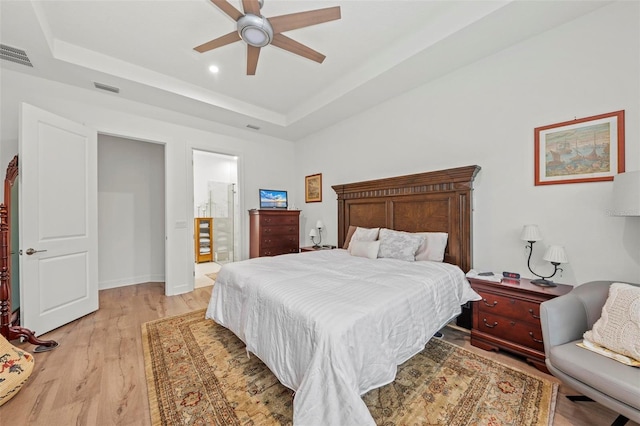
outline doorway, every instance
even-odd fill
[[[195,287],[212,285],[219,269],[226,263],[232,262],[238,259],[239,250],[238,241],[239,222],[238,189],[238,162],[236,156],[193,149],[193,189],[194,235]]]
[[[163,144],[131,139],[103,134],[98,134],[98,141],[98,271],[99,290],[134,284],[165,281],[165,148]]]

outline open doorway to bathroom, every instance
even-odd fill
[[[194,249],[195,273],[195,287],[212,285],[221,266],[226,263],[235,261],[239,252],[238,241],[239,222],[238,193],[238,176],[237,157],[234,156],[193,149],[193,153]]]

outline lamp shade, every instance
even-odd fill
[[[309,236],[312,237],[316,237],[318,236],[317,231],[315,228],[312,228],[309,233]]]
[[[538,241],[542,240],[542,236],[537,225],[530,224],[524,226],[521,235],[521,240],[528,241]]]
[[[322,221],[320,220],[319,219],[316,223],[316,228],[324,228],[324,225]]]
[[[565,251],[563,246],[552,245],[548,247],[542,259],[553,263],[557,263],[559,264],[564,263],[568,263],[568,259]]]
[[[640,171],[634,171],[619,174],[614,177],[613,187],[614,205],[613,216],[640,216]]]

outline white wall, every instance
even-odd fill
[[[1,88],[1,122],[0,159],[6,163],[18,152],[18,111],[21,102],[26,102],[94,128],[100,133],[145,141],[157,142],[165,145],[166,211],[166,293],[170,295],[187,292],[193,290],[193,241],[192,237],[193,209],[192,197],[193,191],[191,155],[192,149],[208,150],[238,156],[240,190],[244,196],[241,200],[241,208],[256,207],[258,189],[267,185],[286,189],[293,180],[293,150],[291,142],[236,129],[148,105],[124,100],[115,95],[70,86],[2,69]],[[248,258],[248,214],[244,214],[242,224],[242,249],[241,258]]]
[[[164,282],[165,256],[165,196],[164,145],[137,141],[105,135],[98,135],[98,224],[99,288],[103,289],[146,282]]]
[[[326,224],[329,244],[337,240],[336,198],[331,185],[475,164],[483,167],[474,184],[474,266],[495,271],[511,270],[531,277],[526,267],[524,244],[519,238],[523,224],[537,223],[545,239],[536,244],[533,260],[535,272],[546,274],[553,268],[541,259],[544,249],[551,244],[565,245],[570,260],[558,282],[576,284],[595,279],[610,279],[640,282],[640,218],[609,217],[608,212],[612,207],[612,182],[534,186],[533,156],[535,127],[618,110],[626,109],[626,170],[640,170],[640,133],[638,119],[640,112],[640,4],[636,2],[618,2],[449,74],[431,83],[386,102],[295,144],[297,193],[302,195],[304,175],[323,172],[323,203],[303,204],[304,217],[301,238],[305,240],[311,225],[321,218]]]

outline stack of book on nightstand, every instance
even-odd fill
[[[473,278],[488,281],[497,282],[501,282],[502,278],[503,278],[502,274],[496,274],[492,272],[487,272],[480,270],[471,269],[466,275],[467,278]]]

